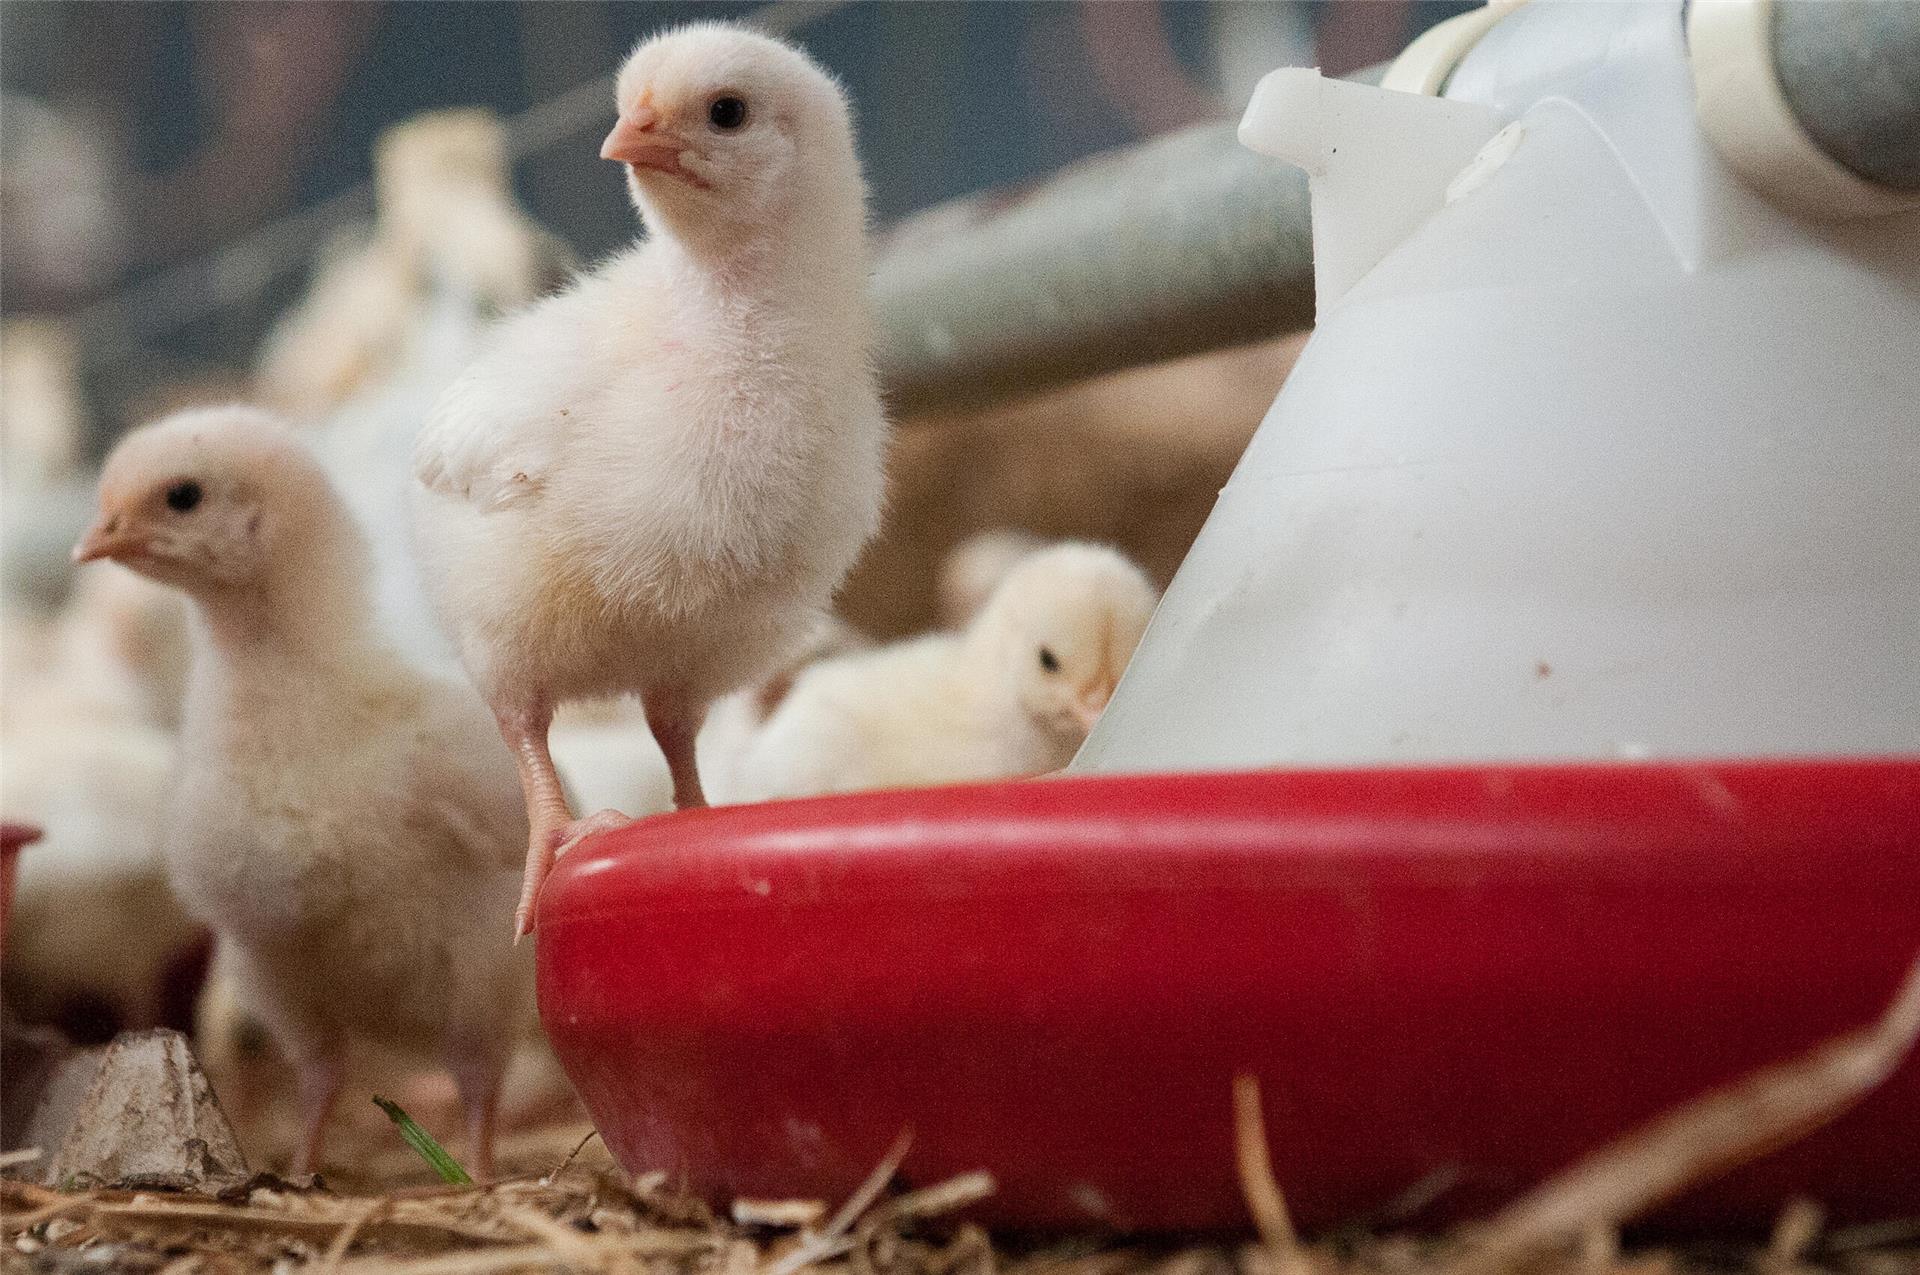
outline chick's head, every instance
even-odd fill
[[[399,238],[406,247],[427,243],[446,233],[448,207],[479,198],[504,199],[510,197],[511,177],[505,130],[497,116],[485,109],[461,108],[425,113],[386,130],[375,145],[374,168],[378,218],[383,232]]]
[[[968,643],[987,657],[1030,719],[1043,730],[1070,742],[1083,739],[1097,720],[1141,638],[1158,598],[1143,571],[1119,553],[1101,546],[1069,542],[1028,554],[1007,573],[968,632]]]
[[[692,223],[729,227],[736,235],[748,228],[803,221],[823,203],[864,208],[848,106],[839,85],[801,51],[767,36],[716,23],[700,23],[657,35],[638,46],[617,75],[615,100],[620,119],[602,145],[601,156],[627,166],[630,190],[643,213],[659,213],[681,233]]]
[[[322,532],[332,530],[335,498],[320,465],[277,418],[257,409],[237,405],[186,410],[131,432],[114,448],[102,469],[98,492],[99,516],[73,551],[76,562],[110,559],[148,577],[199,596],[256,586],[290,546],[306,550]]]
[[[374,154],[375,189],[381,212],[410,200],[428,199],[449,189],[482,189],[499,192],[510,188],[510,171],[504,126],[493,112],[477,108],[456,108],[422,114],[385,130],[376,142]]]

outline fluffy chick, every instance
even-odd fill
[[[710,703],[774,667],[809,631],[878,522],[885,421],[869,358],[864,192],[847,105],[838,85],[801,53],[777,40],[720,25],[700,23],[643,42],[616,77],[618,120],[601,153],[623,164],[649,236],[499,328],[472,367],[444,396],[416,444],[416,538],[436,605],[518,761],[531,826],[517,934],[530,931],[535,897],[555,855],[587,832],[625,819],[613,812],[574,822],[548,750],[548,726],[559,701],[637,693],[669,767],[677,807],[704,805],[694,742]]]
[[[515,200],[505,126],[494,113],[472,107],[424,113],[384,131],[375,147],[374,166],[380,236],[433,280],[471,299],[476,306],[493,314],[514,310],[562,283],[574,263],[566,246],[527,217]]]
[[[1154,590],[1138,567],[1109,548],[1066,542],[1028,554],[1009,570],[984,608],[964,632],[929,635],[817,664],[801,675],[790,693],[746,749],[736,771],[740,788],[729,799],[748,800],[1027,776],[1059,769],[1071,759],[1107,702],[1143,633],[1156,601]]]
[[[367,543],[317,462],[285,428],[254,408],[189,410],[128,435],[109,458],[100,481],[100,517],[74,551],[77,561],[109,558],[184,592],[195,605],[196,653],[183,715],[182,764],[166,851],[171,880],[188,907],[214,929],[241,1005],[266,1025],[297,1069],[306,1129],[295,1171],[313,1168],[351,1044],[358,1041],[436,1051],[461,1089],[477,1168],[490,1172],[492,1124],[501,1074],[525,1014],[531,972],[488,921],[513,900],[524,820],[512,790],[513,769],[482,706],[463,685],[422,675],[385,647],[372,628]]]

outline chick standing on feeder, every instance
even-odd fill
[[[966,631],[930,635],[815,664],[801,675],[786,698],[744,750],[733,770],[739,788],[724,797],[740,801],[1026,776],[1055,770],[1068,763],[1097,719],[1141,637],[1157,599],[1138,567],[1109,548],[1066,542],[1027,554],[1010,569]]]
[[[447,391],[416,444],[416,532],[430,592],[517,760],[531,827],[516,933],[529,932],[537,892],[556,855],[588,831],[625,821],[613,812],[575,821],[548,751],[548,728],[558,702],[637,692],[670,771],[676,806],[704,806],[694,741],[711,702],[771,669],[806,636],[877,524],[886,426],[870,364],[864,193],[847,105],[839,87],[799,51],[762,35],[701,23],[648,40],[629,59],[616,80],[619,120],[601,154],[624,164],[649,237],[500,327],[471,369]]]
[[[233,407],[185,412],[128,435],[108,458],[99,488],[100,517],[74,551],[77,561],[109,558],[182,591],[197,605],[196,657],[183,716],[182,766],[166,850],[171,878],[183,901],[213,929],[243,1007],[265,1024],[297,1066],[306,1133],[294,1170],[314,1168],[351,1041],[436,1051],[459,1085],[479,1171],[490,1171],[493,1116],[502,1072],[529,997],[531,970],[493,926],[515,893],[524,817],[513,795],[511,762],[495,740],[486,711],[465,686],[424,676],[394,655],[372,630],[367,543],[313,456],[273,419],[255,409]]]

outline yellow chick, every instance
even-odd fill
[[[736,801],[1030,776],[1056,770],[1069,762],[1105,706],[1144,631],[1157,599],[1151,584],[1135,565],[1111,549],[1071,541],[1029,553],[1009,570],[966,631],[929,635],[817,663],[801,674],[782,703],[742,751],[734,772],[738,786],[725,797]]]
[[[248,407],[186,411],[127,435],[108,459],[99,484],[99,518],[74,550],[77,561],[109,558],[185,593],[195,606],[196,652],[183,715],[182,759],[165,850],[172,883],[190,910],[213,929],[240,1008],[264,1023],[296,1068],[306,1128],[295,1172],[318,1165],[325,1125],[356,1042],[432,1052],[452,1073],[466,1109],[475,1167],[490,1173],[493,1122],[502,1073],[528,1011],[531,969],[495,927],[514,897],[526,823],[514,793],[514,768],[470,688],[421,673],[387,648],[372,624],[368,545],[314,456],[275,419]]]

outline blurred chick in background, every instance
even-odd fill
[[[413,261],[421,274],[468,298],[495,317],[520,308],[564,284],[574,265],[571,250],[525,215],[514,196],[506,130],[496,114],[482,109],[454,109],[422,114],[389,129],[379,139],[373,159],[380,232],[403,259]]]
[[[513,196],[504,127],[491,111],[460,109],[423,114],[385,131],[374,152],[376,219],[369,239],[337,242],[324,251],[307,294],[270,332],[255,368],[256,395],[264,404],[300,421],[319,418],[392,375],[404,357],[430,293],[452,293],[485,318],[518,309],[561,282],[571,254],[523,213]]]
[[[82,589],[53,625],[38,667],[20,668],[10,639],[6,701],[0,719],[0,754],[5,758],[0,803],[7,817],[37,823],[47,836],[19,861],[15,906],[4,959],[7,1003],[30,1020],[59,1023],[83,1039],[103,1039],[115,1029],[160,1025],[175,996],[169,978],[191,963],[205,932],[176,901],[168,886],[161,837],[176,755],[170,727],[156,720],[155,697],[123,643],[146,641],[139,632],[145,599],[126,597],[130,589]]]
[[[512,787],[513,767],[469,688],[423,674],[395,655],[373,630],[366,540],[311,453],[268,415],[236,406],[183,413],[128,435],[109,458],[100,482],[100,517],[74,551],[77,561],[110,558],[186,593],[197,606],[200,638],[184,716],[181,773],[166,847],[177,892],[214,931],[241,1006],[264,1023],[296,1067],[306,1130],[293,1170],[307,1173],[319,1164],[325,1126],[356,1041],[437,1054],[460,1088],[475,1167],[489,1175],[498,1088],[530,997],[531,963],[498,936],[497,919],[514,897],[525,824]]]
[[[624,164],[649,236],[548,300],[504,323],[423,429],[416,454],[418,543],[438,607],[517,759],[531,827],[516,933],[528,933],[539,888],[557,852],[588,831],[624,820],[613,812],[575,822],[549,751],[549,726],[557,703],[638,692],[672,778],[676,806],[704,805],[694,741],[711,702],[787,657],[822,611],[879,520],[885,423],[870,361],[864,192],[846,100],[837,85],[797,49],[748,31],[701,23],[654,38],[636,49],[616,79],[618,122],[601,153]]]
[[[84,1040],[103,1039],[118,1028],[152,1027],[182,1012],[205,933],[176,902],[167,886],[160,837],[187,657],[184,607],[169,591],[136,577],[92,578],[74,583],[63,556],[42,555],[41,569],[22,573],[18,543],[10,537],[0,688],[0,815],[40,825],[47,837],[20,861],[15,917],[8,929],[5,968],[7,1005],[31,1019],[59,1023]],[[80,390],[76,341],[68,327],[52,320],[13,320],[0,329],[0,453],[10,517],[58,527],[71,497],[84,491],[88,414]]]
[[[33,624],[45,619],[62,601],[71,577],[64,546],[88,502],[85,487],[90,416],[79,379],[79,345],[76,333],[63,320],[25,317],[0,324],[0,508],[6,519],[6,551],[0,585],[3,589],[9,637],[24,637]]]
[[[72,330],[62,321],[44,318],[19,318],[0,323],[0,449],[9,496],[38,487],[76,482],[84,476],[86,413],[78,385],[78,346]]]
[[[491,321],[553,288],[570,260],[566,250],[527,217],[513,199],[504,128],[492,114],[477,110],[447,110],[420,115],[384,131],[375,150],[377,217],[370,241],[337,251],[334,262],[320,266],[305,298],[276,330],[258,364],[255,395],[312,423],[314,447],[368,536],[374,553],[377,622],[406,658],[451,669],[457,660],[432,616],[411,548],[411,460],[417,433],[439,396],[471,361]]]
[[[1069,542],[1031,552],[1014,563],[965,632],[934,634],[816,663],[800,674],[786,698],[745,745],[731,769],[725,800],[740,801],[1029,776],[1060,769],[1072,758],[1110,697],[1148,622],[1157,596],[1142,572],[1122,555],[1101,546]]]

